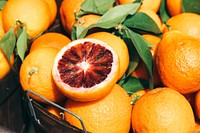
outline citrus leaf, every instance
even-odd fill
[[[81,15],[91,13],[102,15],[108,11],[113,5],[115,1],[116,0],[108,0],[104,1],[100,0],[85,0],[81,5],[81,10],[79,14],[77,15]]]
[[[167,10],[166,4],[166,0],[162,0],[161,3],[159,11],[159,14],[163,23],[165,23],[170,17],[170,16]]]
[[[132,93],[137,91],[140,90],[145,89],[143,88],[148,88],[148,81],[146,80],[139,79],[132,76],[129,76],[129,77],[124,84],[121,85],[126,91],[128,94],[132,94]]]
[[[198,0],[189,0],[191,1],[186,0],[182,0],[182,11],[185,12],[190,12],[200,14],[200,1]]]
[[[145,40],[137,33],[136,33],[125,27],[124,30],[124,34],[126,34],[126,35],[130,40],[137,51],[137,52],[142,60],[143,60],[144,64],[145,64],[149,79],[149,89],[153,89],[153,82],[152,67],[152,56],[149,48],[148,45],[147,45]]]
[[[116,27],[118,24],[123,22],[127,16],[133,14],[137,11],[141,4],[142,3],[134,3],[130,4],[127,4],[116,6],[111,9],[102,16],[96,23],[89,26],[90,27],[85,28],[81,34],[76,37],[79,38],[84,38],[90,28],[92,28],[96,27],[109,29],[110,28]]]
[[[143,30],[141,31],[151,32],[157,34],[161,34],[161,32],[159,28],[155,22],[153,21],[151,17],[150,18],[147,14],[140,12],[138,12],[133,15],[128,16],[126,19],[123,23],[123,25],[125,25],[127,27],[134,29]]]
[[[8,0],[0,0],[0,9],[3,9],[5,4],[7,1]]]
[[[17,52],[19,56],[22,61],[24,60],[25,54],[27,50],[28,46],[27,47],[28,42],[27,44],[28,36],[26,30],[26,28],[23,28],[23,30],[19,36],[19,38],[17,40]]]
[[[16,42],[16,38],[15,36],[14,29],[13,27],[7,32],[6,33],[2,38],[0,42],[0,46],[8,59],[10,59],[11,55],[13,54]]]

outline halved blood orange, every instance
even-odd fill
[[[117,53],[107,44],[101,41],[96,39],[85,38],[81,39],[75,40],[70,43],[62,48],[58,53],[55,59],[54,64],[52,71],[53,78],[58,87],[63,94],[69,98],[78,101],[91,101],[96,100],[105,96],[109,93],[118,80],[119,66],[119,61]]]

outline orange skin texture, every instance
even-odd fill
[[[10,0],[8,1],[7,1],[4,7],[2,16],[3,24],[5,32],[6,32],[15,24],[17,19],[22,22],[26,26],[28,35],[30,36],[30,40],[34,38],[46,30],[47,30],[50,24],[50,18],[49,7],[47,3],[45,1],[41,0]]]
[[[49,32],[41,35],[33,41],[30,48],[30,52],[34,51],[34,50],[45,47],[50,47],[59,49],[59,50],[66,45],[72,41],[69,38],[63,34],[54,32]]]
[[[75,12],[78,13],[80,9],[80,6],[84,0],[63,0],[60,7],[60,11],[59,9],[62,24],[68,34],[71,35],[72,27],[75,21]]]
[[[166,0],[166,3],[167,9],[170,15],[173,16],[177,15],[182,13],[182,0]]]
[[[200,44],[199,46],[200,41],[199,40],[187,35],[182,33],[178,31],[171,31],[166,33],[165,33],[157,49],[156,58],[156,63],[159,74],[162,82],[164,86],[167,86],[176,90],[183,94],[186,94],[195,92],[199,90],[200,90],[199,82],[200,80],[200,57],[199,59],[200,53]]]
[[[155,12],[156,13],[157,13],[160,7],[161,1],[162,0],[154,0],[152,3],[152,0],[144,0],[140,8],[147,8]],[[135,1],[136,0],[117,0],[119,4],[129,4]]]
[[[60,119],[62,119],[62,117],[61,113],[63,113],[64,114],[62,110],[52,105],[48,105],[45,109],[49,112],[55,116]]]
[[[10,61],[8,60],[6,56],[3,52],[1,48],[0,49],[0,71],[1,69],[0,74],[0,80],[4,78],[6,74],[10,71],[11,68],[14,63],[14,54],[11,56]]]
[[[193,13],[183,13],[179,14],[175,16],[174,16],[167,20],[166,24],[170,26],[170,31],[175,30],[177,30],[189,35],[200,40],[200,15]],[[168,31],[167,29],[166,31]]]
[[[0,10],[0,39],[4,36],[5,32],[3,27],[2,16],[2,12],[4,11]]]
[[[166,88],[156,88],[152,90],[151,90],[143,95],[136,101],[132,111],[132,127],[134,131],[134,132],[141,133],[147,132],[150,133],[176,133],[174,132],[190,133],[194,130],[195,126],[195,121],[193,111],[189,103],[185,98],[185,97],[178,92],[173,89],[165,87]]]
[[[124,89],[120,86],[116,84],[110,93],[104,97],[98,100],[90,102],[79,102],[68,99],[65,105],[65,108],[73,112],[79,116],[83,121],[87,131],[95,133],[104,133],[108,132],[117,133],[128,133],[130,129],[131,114],[132,108],[131,103],[130,105],[131,100],[130,98]],[[65,120],[69,122],[71,124],[81,129],[82,129],[82,127],[78,119],[68,113],[65,113]]]
[[[65,98],[64,96],[57,88],[54,81],[53,80],[52,75],[51,73],[55,57],[58,52],[58,49],[52,48],[43,48],[36,50],[27,55],[22,64],[19,72],[20,82],[24,91],[28,89],[44,97],[53,102],[60,102],[66,99]],[[38,102],[47,103],[47,102],[34,95],[30,94],[30,96]],[[31,74],[30,72],[34,70],[37,70]]]
[[[48,5],[49,6],[50,14],[50,25],[54,22],[57,15],[58,10],[57,12],[58,8],[57,5],[56,0],[44,0]]]

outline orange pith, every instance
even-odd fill
[[[87,38],[88,39],[81,39],[73,41],[66,46],[65,46],[60,50],[55,59],[54,64],[52,71],[53,77],[55,82],[62,93],[66,96],[74,100],[81,101],[89,101],[96,100],[104,96],[109,93],[111,89],[117,81],[119,69],[119,64],[118,57],[114,50],[108,45],[101,41],[95,39],[91,39]],[[101,65],[94,65],[102,62],[101,61],[106,62],[102,67]],[[105,51],[103,54],[99,54],[102,50]],[[106,64],[112,59],[112,63]],[[109,55],[109,57],[105,58],[106,55]],[[99,73],[102,69],[103,73]],[[96,49],[94,54],[93,49]]]

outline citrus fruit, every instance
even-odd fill
[[[178,30],[182,32],[191,36],[200,40],[200,15],[193,13],[181,13],[181,14],[174,16],[168,19],[166,23],[170,26],[169,28],[171,32],[173,30]]]
[[[132,107],[130,103],[131,101],[130,97],[128,95],[124,89],[120,86],[116,84],[110,93],[104,97],[98,100],[87,102],[82,102],[74,101],[69,99],[66,103],[65,108],[72,112],[76,114],[82,119],[86,129],[88,132],[97,133],[106,133],[110,132],[115,133],[129,133],[130,127],[131,115]],[[82,127],[78,119],[66,112],[65,113],[65,119],[71,124],[81,129],[82,129]]]
[[[5,32],[3,27],[2,16],[2,12],[4,11],[0,10],[0,39],[4,36]]]
[[[129,63],[129,53],[126,43],[119,37],[115,35],[108,32],[95,32],[97,33],[93,33],[85,37],[88,38],[92,38],[100,40],[106,43],[112,47],[116,52],[118,55],[119,59],[119,63],[120,67],[118,79],[120,79],[125,73],[128,67]]]
[[[156,13],[157,13],[160,7],[161,1],[162,0],[154,0],[153,2],[150,0],[143,0],[141,7],[142,8],[147,8],[155,12]],[[137,0],[118,0],[118,3],[121,4],[129,4],[136,1]]]
[[[50,11],[50,25],[54,22],[57,14],[57,7],[58,9],[57,5],[56,0],[43,0],[48,4]]]
[[[72,41],[69,38],[63,34],[55,32],[47,32],[49,33],[45,33],[41,35],[33,41],[30,48],[30,52],[31,52],[37,49],[44,47],[51,47],[55,48],[60,49],[64,46],[68,44],[68,43]]]
[[[58,51],[58,49],[52,48],[40,48],[28,54],[22,63],[19,74],[20,78],[20,82],[23,90],[30,90],[44,97],[53,102],[59,102],[65,99],[65,98],[62,94],[57,88],[52,77],[51,71],[53,66],[54,60]],[[30,94],[31,97],[36,100],[40,102],[46,103],[45,101],[38,97],[34,95]]]
[[[143,95],[136,101],[132,111],[132,127],[134,131],[134,132],[141,133],[164,133],[162,132],[169,133],[174,133],[178,132],[183,133],[191,133],[194,129],[195,125],[195,121],[193,111],[189,103],[185,98],[185,97],[178,92],[176,90],[165,87],[166,88],[156,88],[152,90],[151,90]]]
[[[150,46],[150,51],[152,55],[153,61],[153,82],[155,87],[157,86],[161,86],[162,82],[161,84],[160,76],[159,76],[155,62],[155,54],[154,54],[161,40],[160,38],[154,35],[148,34],[143,34],[142,37],[148,42],[152,44],[151,48]],[[146,80],[148,80],[148,73],[147,75],[146,67],[143,61],[141,60],[139,60],[139,63],[135,70],[131,73],[131,76],[135,76],[134,77]]]
[[[62,110],[52,105],[49,105],[44,108],[50,113],[57,117],[57,118],[62,119],[63,116],[62,115],[64,114]]]
[[[9,61],[8,59],[4,53],[3,52],[1,48],[0,49],[0,71],[1,69],[0,74],[0,80],[9,72],[14,62],[14,53],[11,57]]]
[[[137,11],[140,12],[145,13],[147,15],[153,20],[161,31],[163,30],[163,27],[161,26],[163,26],[162,23],[162,22],[158,14],[157,14],[153,11],[147,8],[141,8]]]
[[[43,0],[11,0],[7,1],[4,7],[2,16],[3,24],[5,32],[6,32],[15,24],[17,20],[21,21],[27,29],[27,32],[31,39],[32,39],[43,32],[49,27],[50,23],[50,12],[48,4]]]
[[[200,92],[199,90],[195,96],[195,113],[197,116],[199,120],[200,118]]]
[[[75,19],[75,14],[79,12],[80,11],[80,7],[84,0],[63,0],[60,7],[60,14],[61,22],[64,28],[69,35],[71,35],[72,27],[74,23],[76,18]]]
[[[75,40],[70,43],[62,48],[57,55],[55,59],[54,64],[52,71],[53,77],[55,82],[62,93],[66,96],[74,100],[81,101],[89,101],[96,100],[108,94],[117,81],[119,70],[119,62],[118,57],[115,51],[107,44],[99,40],[95,39],[91,39],[87,38],[88,39],[81,39]]]
[[[200,90],[199,82],[200,80],[200,72],[199,74],[200,66],[200,57],[199,59],[200,53],[200,44],[199,46],[200,41],[188,35],[182,33],[178,31],[171,31],[164,34],[162,39],[157,50],[156,57],[156,63],[158,72],[160,76],[162,82],[164,86],[167,86],[176,90],[184,94],[192,93],[197,91]]]
[[[194,129],[193,133],[199,133],[200,131],[200,123],[198,122],[196,122],[195,127],[195,131]]]
[[[140,89],[142,90],[137,90],[137,91],[132,93],[131,95],[132,103],[133,101],[132,105],[133,104],[143,95],[149,91],[151,90],[147,89]]]
[[[182,0],[166,0],[167,11],[168,11],[171,16],[174,16],[182,13]]]

